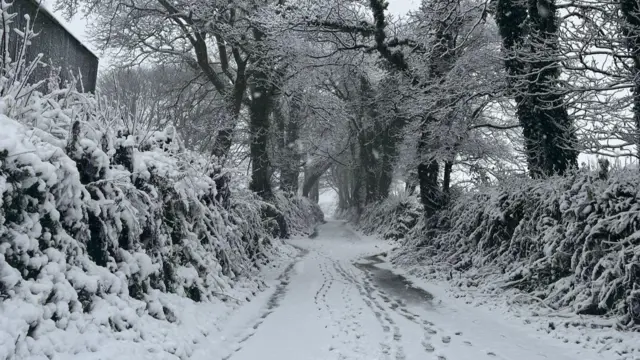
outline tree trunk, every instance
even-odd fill
[[[387,198],[393,181],[394,165],[394,161],[397,155],[397,145],[400,134],[406,123],[405,118],[396,117],[387,127],[384,132],[384,136],[381,137],[381,143],[382,153],[381,166],[378,187],[378,197],[381,199]]]
[[[365,193],[365,203],[367,204],[375,202],[377,196],[376,192],[377,188],[376,173],[377,167],[376,160],[372,153],[373,141],[368,135],[366,130],[361,130],[361,131],[358,137],[359,145],[359,151],[360,165],[364,172],[364,178],[363,178]]]
[[[328,168],[328,167],[322,170],[314,169],[315,170],[307,169],[305,171],[305,180],[303,186],[303,196],[308,198],[317,203],[319,200],[319,180],[322,175]]]
[[[310,193],[312,196],[313,187],[317,184],[324,173],[330,168],[331,164],[330,162],[324,162],[326,163],[317,164],[313,167],[309,167],[305,168],[304,176],[305,176],[303,187],[303,196],[310,198]]]
[[[620,8],[625,21],[623,28],[623,32],[627,41],[627,46],[632,57],[634,66],[632,70],[634,85],[632,92],[633,96],[633,114],[636,130],[635,142],[637,155],[640,157],[640,4],[635,0],[620,0]]]
[[[332,171],[334,175],[338,197],[338,210],[346,210],[348,207],[348,202],[347,198],[348,194],[348,185],[345,180],[346,180],[344,174],[344,170],[338,166],[334,166]]]
[[[227,110],[229,119],[225,121],[221,130],[219,130],[212,148],[212,154],[222,160],[227,156],[231,147],[233,139],[233,134],[236,127],[247,87],[246,68],[246,63],[240,63],[235,66],[237,66],[236,77],[233,89],[228,96],[228,103]]]
[[[315,182],[311,189],[310,197],[308,197],[312,200],[317,204],[319,201],[319,178],[318,181]]]
[[[432,145],[428,143],[435,140],[429,129],[430,125],[441,120],[434,115],[434,111],[442,107],[442,100],[434,102],[434,109],[430,110],[420,127],[420,138],[418,146],[418,154],[420,161],[418,168],[418,179],[420,186],[420,196],[427,218],[431,218],[442,207],[442,192],[438,185],[439,163],[430,153]],[[443,0],[438,3],[434,3],[434,11],[438,12],[443,17],[434,30],[434,42],[431,49],[431,61],[429,65],[431,76],[431,81],[439,83],[451,68],[455,56],[456,26],[453,22],[454,19],[449,18],[449,9],[454,9],[459,6],[459,0]]]
[[[438,162],[434,159],[428,157],[428,151],[429,147],[428,142],[431,136],[427,129],[428,123],[435,121],[435,119],[429,118],[421,127],[421,138],[418,147],[418,154],[422,157],[418,166],[418,180],[420,187],[420,198],[425,212],[425,216],[429,218],[435,214],[440,209],[441,197],[441,191],[438,184],[439,166]]]
[[[249,132],[251,137],[250,142],[250,153],[252,164],[252,173],[250,185],[250,189],[264,199],[270,199],[273,195],[270,180],[270,173],[269,169],[270,165],[268,153],[269,117],[271,110],[271,87],[268,83],[269,80],[264,71],[258,70],[254,73],[252,91],[253,97],[250,104],[250,115]]]
[[[509,76],[509,83],[517,104],[517,114],[525,139],[525,148],[530,175],[534,178],[566,173],[569,169],[577,165],[577,153],[574,149],[574,141],[573,124],[568,115],[558,83],[560,68],[557,51],[558,32],[556,15],[557,11],[554,0],[528,0],[528,4],[518,0],[498,0],[496,10],[496,18],[503,41],[503,46],[507,53],[505,63]],[[526,39],[530,39],[531,45],[527,51],[522,47]],[[521,24],[528,24],[527,28]],[[528,52],[523,56],[524,51]]]
[[[298,150],[297,142],[299,138],[299,126],[301,115],[301,99],[294,95],[292,100],[287,123],[282,129],[284,132],[283,137],[284,141],[282,149],[281,170],[281,187],[283,191],[298,193],[299,169],[299,165],[301,160],[301,156]]]
[[[450,193],[451,176],[453,164],[453,161],[446,161],[445,163],[443,179],[443,193],[447,199],[445,200],[448,200]]]

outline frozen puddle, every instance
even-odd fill
[[[541,339],[532,334],[479,315],[478,312],[444,300],[434,307],[432,294],[384,267],[388,267],[379,256],[373,255],[388,250],[390,244],[371,238],[361,238],[341,222],[330,222],[319,227],[313,238],[293,240],[291,244],[301,249],[301,255],[287,268],[273,287],[273,295],[262,304],[261,309],[240,333],[226,336],[226,355],[219,360],[449,360],[465,360],[514,359],[523,360],[544,359],[565,360],[576,359],[575,348],[558,347],[553,339]],[[582,353],[579,358],[583,360],[599,358]]]

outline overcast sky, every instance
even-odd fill
[[[60,14],[53,11],[53,4],[55,4],[55,0],[42,0],[46,8],[54,12],[59,21],[61,21],[73,35],[80,39],[84,44],[100,57],[101,55],[100,49],[97,48],[92,44],[85,31],[87,20],[81,17],[76,17],[70,21],[66,21]],[[389,11],[396,15],[404,15],[409,11],[417,8],[420,0],[388,0],[389,4]],[[103,61],[100,65],[104,65]]]
[[[388,10],[392,13],[398,15],[405,15],[408,11],[412,10],[417,9],[419,4],[419,0],[387,0],[389,4]]]

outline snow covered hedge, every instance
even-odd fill
[[[122,124],[121,115],[114,108],[90,95],[75,91],[73,85],[66,89],[49,86],[50,93],[44,95],[36,89],[47,88],[47,82],[28,85],[29,70],[36,64],[19,61],[5,65],[0,78],[0,332],[0,358],[22,358],[32,353],[53,354],[54,341],[35,341],[56,330],[83,332],[88,324],[120,333],[131,328],[137,316],[148,314],[160,320],[175,321],[174,311],[159,301],[158,292],[173,293],[199,302],[222,298],[238,279],[255,275],[256,268],[280,251],[278,236],[310,231],[323,217],[319,207],[310,201],[279,195],[274,204],[265,203],[244,189],[220,188],[220,178],[229,175],[203,155],[185,149],[174,128],[143,134],[130,134]]]
[[[393,255],[396,263],[407,265],[420,264],[438,273],[461,272],[477,286],[505,288],[517,288],[543,301],[548,307],[572,310],[580,314],[616,316],[622,328],[640,328],[640,178],[636,170],[621,170],[606,176],[584,171],[568,176],[544,180],[514,179],[499,186],[461,195],[427,227],[422,216],[410,230],[405,232],[406,239],[397,253]],[[390,200],[362,215],[364,230],[378,229],[384,234],[408,227],[398,225],[406,217],[414,218],[415,207],[398,212],[398,207],[390,206],[397,200]]]
[[[366,235],[375,234],[382,235],[385,239],[398,240],[405,238],[406,234],[415,226],[422,215],[422,208],[417,198],[413,196],[409,196],[405,194],[393,195],[370,206],[369,206],[360,214],[354,211],[344,211],[337,214],[337,218],[342,218],[348,220],[357,225],[359,230],[363,231]]]

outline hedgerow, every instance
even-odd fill
[[[516,288],[543,302],[548,308],[570,310],[578,314],[616,317],[621,328],[637,329],[640,325],[640,180],[635,169],[624,169],[613,172],[609,176],[587,171],[577,171],[571,175],[540,180],[518,178],[505,181],[496,186],[482,188],[456,196],[448,207],[432,218],[416,217],[418,199],[408,200],[391,199],[366,209],[360,220],[360,227],[368,232],[377,232],[392,238],[404,238],[399,248],[392,256],[394,262],[404,266],[422,266],[434,273],[448,274],[459,273],[478,286],[505,288]],[[406,225],[405,218],[414,219]]]
[[[161,320],[175,321],[173,310],[158,299],[158,292],[174,293],[197,302],[226,299],[224,295],[239,279],[254,276],[258,267],[278,254],[282,245],[279,237],[310,231],[323,218],[318,206],[310,201],[279,194],[273,205],[261,200],[246,190],[228,188],[230,173],[208,157],[185,148],[176,129],[171,127],[146,134],[130,134],[121,120],[122,114],[103,99],[76,90],[76,83],[59,88],[55,78],[31,84],[30,75],[39,62],[27,62],[24,57],[3,64],[0,79],[0,256],[0,329],[0,358],[23,357],[33,353],[51,353],[51,345],[33,341],[56,329],[83,331],[87,322],[119,332],[135,327],[135,317],[146,313]],[[8,7],[3,7],[3,17],[9,21]],[[105,311],[105,308],[128,309],[132,311]]]

